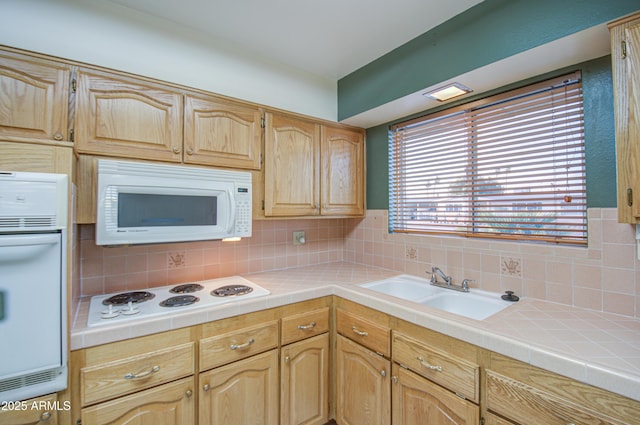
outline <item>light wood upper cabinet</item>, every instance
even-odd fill
[[[31,139],[43,139],[59,141],[69,140],[68,123],[70,72],[70,68],[65,65],[9,52],[0,52],[0,134],[3,138],[12,137]]]
[[[257,108],[213,97],[199,97],[192,95],[186,95],[184,109],[185,128],[184,133],[184,162],[187,163],[249,169],[260,169],[262,134],[262,111]]]
[[[629,223],[640,223],[640,13],[610,24],[613,77],[616,141],[618,196],[618,218],[620,222]]]
[[[182,94],[143,81],[80,70],[77,77],[75,142],[77,151],[81,153],[89,153],[121,157],[161,160],[179,162],[182,158]]]
[[[266,113],[265,146],[265,216],[307,216],[320,214],[319,195],[320,186],[319,177],[319,170],[320,124],[280,114]]]
[[[267,112],[266,118],[265,142],[265,216],[356,216],[364,214],[364,133],[360,131],[326,125],[294,117]]]
[[[365,176],[364,169],[364,132],[329,126],[323,126],[322,131],[321,154],[322,167],[321,186],[322,196],[321,215],[364,215],[364,207]]]
[[[393,369],[393,398],[392,402],[393,420],[393,425],[474,425],[480,423],[479,416],[479,407],[469,401],[463,399],[433,383],[394,364]]]

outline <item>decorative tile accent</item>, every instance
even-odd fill
[[[167,254],[168,258],[168,268],[179,268],[186,267],[187,263],[187,257],[185,251],[179,252],[171,252]]]
[[[417,260],[418,256],[417,250],[415,247],[411,246],[407,246],[406,249],[406,258],[412,260]]]
[[[514,277],[522,277],[522,268],[521,266],[522,262],[521,258],[507,257],[501,257],[501,273]]]

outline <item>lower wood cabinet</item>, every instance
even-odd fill
[[[200,374],[199,413],[199,425],[278,425],[278,349],[270,351],[214,369]]]
[[[391,410],[390,361],[370,350],[338,334],[337,339],[336,391],[337,405],[336,422],[340,425],[391,425]]]
[[[282,348],[281,355],[281,425],[325,425],[329,419],[328,405],[329,385],[329,334],[326,333],[288,345]]]
[[[392,404],[392,424],[397,425],[474,425],[479,423],[480,418],[479,407],[471,402],[463,399],[436,384],[409,371],[394,363],[393,367]]]
[[[93,425],[184,425],[195,424],[195,403],[193,378],[185,378],[185,379],[163,385],[127,396],[93,406],[82,410],[82,424]]]
[[[2,405],[0,411],[0,424],[5,425],[30,425],[37,424],[56,425],[59,423],[57,409],[61,406],[58,402],[57,393],[31,399],[15,404]]]

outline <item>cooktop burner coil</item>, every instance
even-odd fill
[[[102,301],[102,304],[107,305],[116,305],[114,306],[126,305],[130,302],[135,304],[136,303],[140,303],[151,299],[155,297],[153,293],[146,291],[133,291],[131,292],[120,293],[113,296]]]
[[[171,297],[159,303],[160,306],[165,307],[178,307],[190,305],[195,303],[201,300],[197,297],[192,295],[179,295],[177,296]]]
[[[223,286],[213,290],[211,293],[211,295],[218,297],[236,296],[243,295],[253,292],[253,288],[245,285],[226,285],[228,286]]]
[[[186,284],[175,286],[168,292],[181,294],[197,292],[205,288],[201,285],[196,283],[189,283],[191,284]]]

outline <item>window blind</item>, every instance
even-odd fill
[[[583,110],[580,73],[577,72],[520,89],[504,93],[434,114],[394,125],[389,132],[389,226],[391,232],[456,235],[539,241],[573,244],[587,244],[587,232]]]

